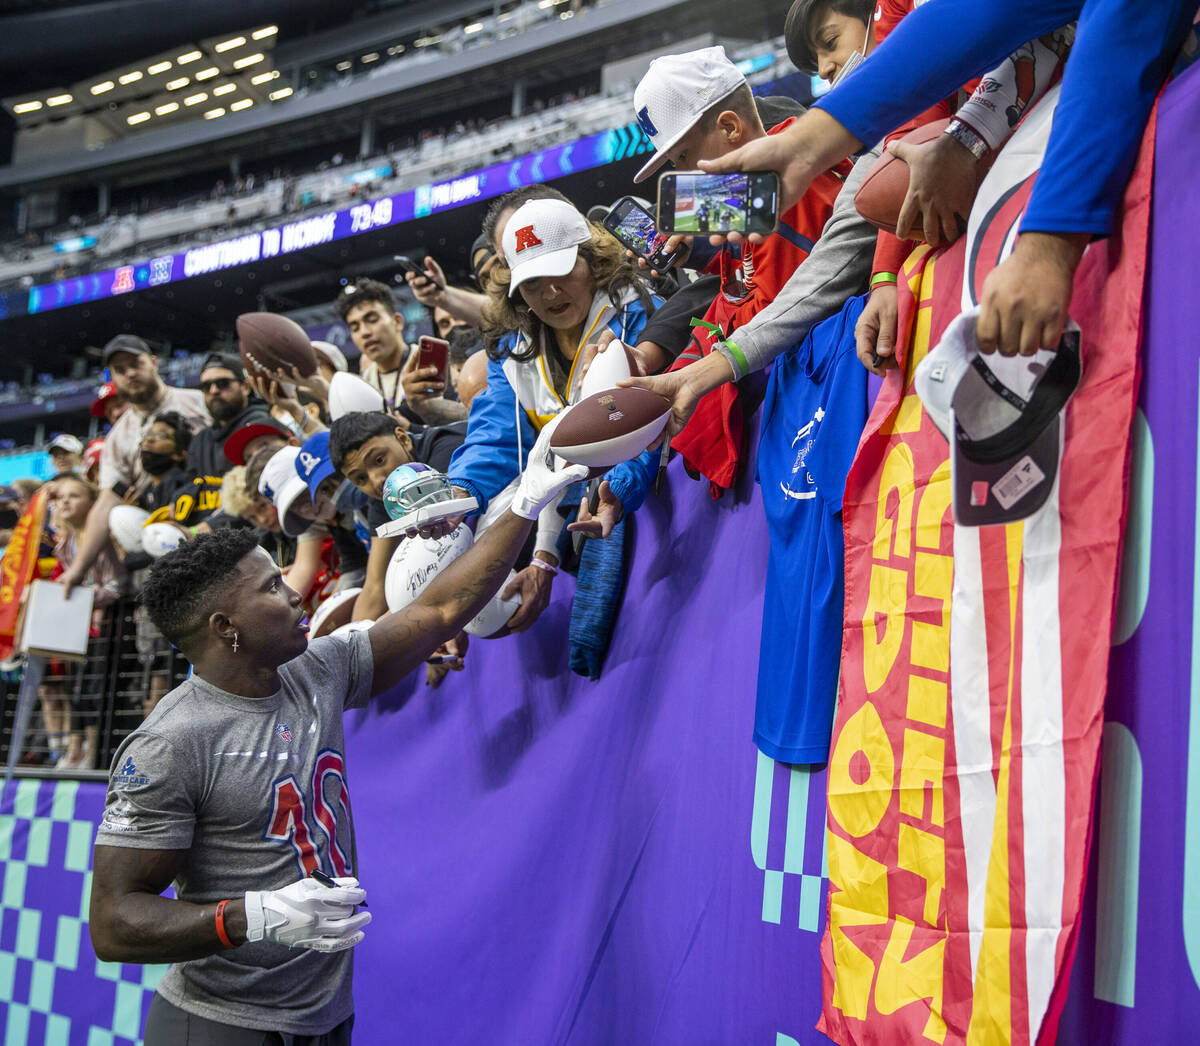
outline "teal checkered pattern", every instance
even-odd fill
[[[24,779],[13,783],[0,806],[0,864],[4,868],[0,895],[0,1039],[8,1046],[130,1046],[140,1042],[140,1034],[154,988],[167,967],[103,963],[95,958],[88,935],[87,921],[91,886],[91,856],[95,830],[103,809],[105,788],[101,783]]]
[[[763,874],[762,921],[778,925],[783,922],[786,884],[789,901],[789,923],[804,931],[819,931],[823,897],[828,876],[825,847],[825,775],[805,767],[778,763],[758,751],[751,830],[751,853],[756,866]]]

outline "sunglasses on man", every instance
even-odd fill
[[[209,389],[213,387],[222,392],[227,390],[233,385],[237,383],[235,378],[227,377],[219,377],[210,379],[206,381],[202,380],[199,383],[198,388],[202,393],[206,393]]]

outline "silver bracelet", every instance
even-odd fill
[[[970,151],[977,160],[982,160],[990,150],[988,143],[966,123],[956,117],[952,119],[943,132],[953,138]]]

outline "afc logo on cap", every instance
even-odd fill
[[[537,236],[532,225],[528,225],[516,230],[515,237],[515,252],[519,253],[528,248],[542,245],[542,241]]]
[[[636,119],[639,126],[646,135],[651,138],[657,137],[659,133],[649,115],[647,106],[643,106],[636,114]]]

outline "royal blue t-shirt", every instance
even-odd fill
[[[867,417],[867,373],[855,356],[854,329],[866,297],[854,297],[838,313],[813,327],[801,345],[776,359],[764,400],[756,472],[767,517],[770,542],[758,675],[754,741],[760,751],[780,761],[805,765],[827,761],[838,679],[844,599],[844,545],[841,514],[845,480]]]

